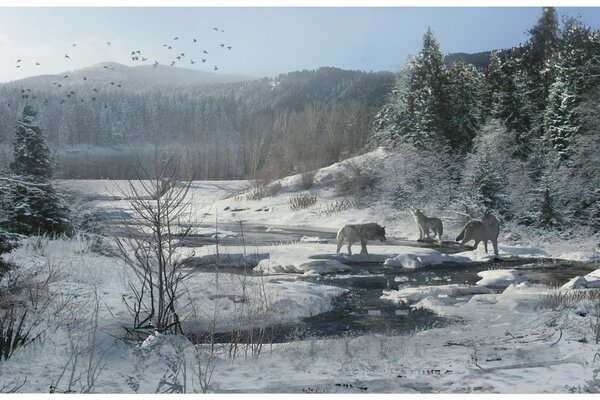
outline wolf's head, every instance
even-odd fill
[[[377,230],[375,238],[381,241],[386,241],[385,232],[385,226],[383,227],[378,227]]]
[[[417,208],[413,206],[412,207],[411,205],[410,210],[413,215],[413,216],[417,216],[420,212],[421,211]]]

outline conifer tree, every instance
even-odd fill
[[[14,174],[22,176],[28,176],[37,181],[44,181],[51,177],[52,171],[51,154],[41,129],[37,126],[35,121],[37,113],[30,105],[26,105],[23,111],[21,118],[18,119],[13,140],[13,161],[11,165],[11,169]]]
[[[471,148],[472,141],[480,129],[483,121],[483,96],[484,88],[483,77],[472,64],[466,64],[459,60],[453,64],[449,71],[449,80],[447,88],[449,103],[449,117],[448,126],[451,142],[457,150],[467,151]]]
[[[11,164],[12,175],[4,179],[5,187],[0,197],[0,205],[5,217],[0,222],[3,228],[11,232],[28,235],[33,234],[49,234],[64,233],[70,231],[69,210],[64,200],[50,180],[52,173],[52,166],[51,153],[46,143],[45,137],[36,123],[36,111],[28,104],[23,111],[22,117],[18,120],[13,143],[13,156],[14,160]]]

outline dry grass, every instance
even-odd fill
[[[306,194],[299,195],[292,197],[288,200],[288,205],[291,211],[298,211],[309,207],[317,203],[319,196],[315,194],[306,193]]]
[[[356,207],[356,200],[352,198],[344,198],[346,199],[338,200],[325,204],[320,211],[323,214],[327,215],[327,216],[340,213],[346,210]]]

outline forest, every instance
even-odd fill
[[[391,202],[400,210],[412,205],[425,205],[432,211],[450,210],[458,215],[475,216],[489,209],[514,224],[559,230],[587,228],[596,233],[600,227],[600,165],[596,147],[599,142],[597,97],[600,93],[600,34],[573,17],[559,22],[554,8],[547,7],[529,33],[527,42],[516,47],[462,57],[458,54],[445,56],[430,28],[423,36],[422,48],[398,73],[349,71],[333,68],[288,73],[271,78],[210,85],[154,86],[136,82],[119,89],[111,87],[98,93],[96,102],[77,98],[61,103],[57,93],[49,90],[51,78],[37,77],[1,85],[0,98],[7,106],[0,109],[0,134],[2,138],[4,167],[9,165],[14,124],[25,100],[36,110],[39,124],[55,154],[56,178],[135,178],[135,158],[159,153],[177,154],[183,158],[182,177],[197,179],[244,178],[270,182],[288,175],[314,170],[381,146],[398,154],[401,160],[390,170],[375,171],[378,184],[369,186],[364,194]],[[65,83],[63,90],[80,93],[96,84],[93,80]]]

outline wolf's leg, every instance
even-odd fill
[[[352,254],[351,249],[352,242],[348,241],[347,250],[348,248],[348,254],[350,255]]]
[[[484,248],[487,255],[488,251],[487,240],[482,241],[484,242]]]
[[[480,240],[475,240],[474,249],[477,249],[478,247],[479,242],[480,244]]]
[[[340,253],[340,250],[343,244],[343,240],[338,239],[337,242],[337,246],[336,253]]]
[[[367,243],[366,240],[361,240],[361,254],[368,254],[366,244]]]
[[[417,240],[422,240],[423,238],[423,228],[420,226],[418,226],[419,230],[419,239]]]
[[[494,247],[494,252],[495,256],[498,256],[499,255],[498,252],[497,237],[496,239],[492,239],[493,249]]]
[[[463,248],[466,243],[468,240],[465,238],[464,238],[459,245],[459,248]]]

